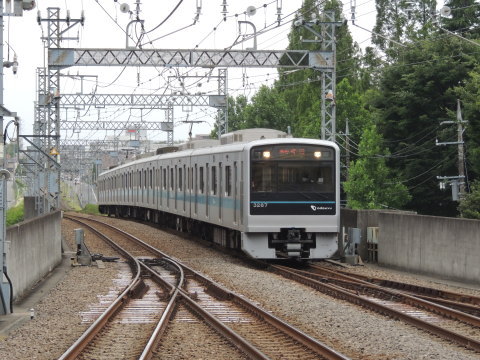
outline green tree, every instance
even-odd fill
[[[476,181],[471,184],[471,192],[465,195],[465,197],[460,200],[459,207],[460,214],[462,218],[480,219],[480,181]]]
[[[462,37],[473,38],[478,38],[480,35],[480,4],[475,0],[447,0],[444,4],[451,9],[451,15],[447,17],[441,17],[440,22],[441,26],[452,32],[459,32]]]
[[[387,207],[400,208],[410,200],[410,196],[406,187],[402,184],[394,180],[390,173],[390,169],[386,166],[384,155],[388,155],[388,151],[382,149],[382,138],[375,125],[370,125],[366,127],[359,145],[359,158],[350,166],[348,180],[344,184],[344,189],[347,195],[347,203],[350,208],[355,209],[373,209]]]
[[[449,176],[457,173],[456,157],[456,148],[451,146],[435,146],[436,138],[440,142],[456,141],[456,135],[452,126],[440,126],[441,122],[455,119],[448,116],[448,110],[455,110],[457,98],[453,90],[466,79],[478,63],[479,55],[478,48],[456,37],[443,37],[417,43],[406,48],[399,60],[383,69],[379,90],[373,104],[379,111],[379,128],[391,152],[388,165],[408,180],[407,184],[412,195],[412,199],[408,207],[423,214],[447,216],[455,216],[457,205],[447,193],[439,190],[436,176]]]
[[[245,107],[244,112],[245,122],[242,124],[243,128],[268,128],[286,131],[288,126],[292,124],[292,113],[282,95],[275,89],[265,86],[261,86],[257,93],[253,96],[250,104]]]
[[[435,10],[436,0],[421,0],[417,1],[393,0],[376,0],[376,5],[377,13],[375,26],[373,30],[372,42],[388,55],[394,58],[397,56],[398,44],[410,40],[417,40],[426,36],[432,26],[431,15]]]
[[[356,90],[351,84],[348,79],[344,78],[337,84],[336,93],[336,100],[337,106],[336,115],[337,133],[345,134],[346,124],[346,119],[348,119],[350,135],[353,141],[357,143],[359,142],[365,126],[371,123],[372,117],[372,111],[368,109],[366,98],[367,97],[373,96],[371,92],[361,92]]]
[[[230,132],[244,128],[245,119],[244,112],[247,105],[247,99],[244,95],[240,95],[234,98],[235,97],[227,96],[228,108],[228,132]],[[216,121],[213,129],[210,134],[210,137],[215,139],[218,138],[218,123],[219,119],[216,115]]]
[[[466,119],[464,138],[466,145],[467,170],[470,177],[477,178],[480,176],[480,96],[480,65],[470,72],[468,77],[463,84],[455,89],[455,95],[461,100],[462,106],[462,116],[465,121]]]
[[[321,133],[320,129],[322,88],[321,83],[322,72],[313,69],[295,70],[280,68],[279,73],[279,80],[275,83],[275,87],[280,92],[294,115],[291,125],[295,136],[319,138]],[[360,66],[359,49],[354,44],[347,25],[344,24],[335,28],[336,37],[336,54],[337,64],[336,71],[338,80],[346,78],[354,87],[358,83]],[[322,47],[322,42],[305,42],[304,39],[313,39],[314,35],[302,26],[297,27],[293,26],[288,36],[289,40],[288,50],[301,50],[320,51]],[[318,11],[318,2],[313,0],[305,0],[298,12],[297,19],[301,18],[307,21],[312,20],[314,15],[318,18],[322,18]],[[323,11],[333,11],[336,19],[340,19],[342,12],[342,2],[337,0],[329,0],[321,3]],[[316,33],[322,33],[322,25],[311,25]]]

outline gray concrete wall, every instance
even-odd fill
[[[480,220],[474,220],[403,214],[378,213],[379,236],[378,257],[379,264],[404,270],[436,276],[464,282],[480,284]]]
[[[357,249],[358,255],[360,255],[363,260],[368,259],[367,248],[367,227],[378,227],[378,215],[382,210],[356,210],[341,208],[341,227],[345,227],[345,233],[348,233],[348,228],[357,228],[361,229],[361,241]]]
[[[38,216],[38,212],[36,206],[36,198],[31,196],[24,196],[24,219],[27,220],[32,219]],[[45,199],[44,206],[45,210],[46,209],[48,208],[48,204]]]
[[[357,228],[361,229],[361,242],[357,248],[357,252],[361,257],[364,260],[368,259],[367,236],[367,227],[379,227],[379,214],[383,213],[406,214],[415,214],[414,212],[387,210],[355,210],[343,208],[341,210],[341,227],[345,229],[345,233],[348,233],[348,228]]]
[[[61,211],[57,211],[36,218],[25,221],[7,228],[6,242],[7,262],[7,272],[13,284],[13,300],[17,299],[37,282],[54,269],[62,260],[61,237]]]

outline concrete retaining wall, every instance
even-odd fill
[[[378,215],[381,210],[357,210],[347,209],[341,208],[341,227],[345,229],[345,233],[348,234],[348,228],[357,228],[361,229],[361,241],[357,248],[357,252],[363,260],[368,259],[367,250],[367,227],[378,227]]]
[[[368,259],[367,246],[367,227],[379,227],[379,214],[383,213],[406,214],[416,214],[413,212],[384,210],[355,210],[343,208],[341,210],[341,227],[345,229],[345,233],[348,234],[348,228],[359,228],[361,231],[361,240],[357,248],[357,253],[364,260]]]
[[[480,283],[480,220],[474,220],[403,214],[379,213],[378,218],[379,233],[378,262],[383,265],[409,271],[427,274],[464,282]]]
[[[61,211],[57,211],[8,227],[7,230],[6,241],[7,263],[7,272],[13,284],[13,299],[15,300],[51,271],[62,261],[61,236]]]

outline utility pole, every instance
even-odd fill
[[[458,172],[458,176],[437,176],[437,180],[441,180],[440,185],[440,189],[445,189],[445,183],[448,183],[452,188],[452,200],[457,201],[464,195],[466,179],[465,174],[465,163],[464,142],[463,135],[464,131],[463,123],[467,123],[462,118],[460,99],[457,99],[457,104],[456,121],[444,121],[439,125],[448,124],[457,124],[457,142],[438,142],[438,138],[436,141],[436,146],[457,145],[458,149],[457,153],[458,155],[457,166]]]
[[[459,178],[465,179],[465,163],[464,150],[463,131],[464,133],[460,101],[461,100],[457,99],[457,130],[458,152],[458,168]],[[461,181],[459,184],[459,192],[461,197],[465,192],[465,181]]]
[[[307,21],[300,17],[294,22],[294,26],[301,26],[310,32],[315,35],[315,39],[304,39],[303,42],[316,43],[321,43],[321,52],[326,59],[328,59],[329,66],[325,66],[321,69],[321,131],[320,138],[336,142],[336,104],[335,100],[336,86],[336,42],[335,29],[343,24],[343,18],[338,21],[335,20],[335,13],[332,11],[324,11],[319,18],[313,17],[311,20]],[[320,33],[312,26],[320,24]],[[323,11],[322,5],[319,10]]]
[[[346,173],[345,180],[348,181],[348,172],[350,165],[350,144],[349,137],[350,135],[349,130],[349,126],[348,119],[347,117],[346,122],[345,139],[346,159]]]
[[[41,157],[39,161],[42,165],[41,173],[35,174],[39,185],[40,193],[38,194],[37,211],[39,215],[59,208],[60,204],[60,165],[59,161],[60,129],[60,103],[61,99],[60,92],[60,73],[61,69],[48,67],[40,69],[37,107],[36,110],[37,114],[36,118],[42,122],[39,124],[34,124],[34,127],[39,133],[34,135],[38,140],[37,146],[41,149],[39,153]],[[39,13],[37,16],[37,21],[40,26],[42,22],[47,22],[47,36],[42,38],[45,42],[47,50],[59,48],[62,41],[67,40],[78,40],[77,37],[70,38],[65,36],[66,32],[78,24],[84,25],[85,18],[82,10],[81,18],[75,19],[70,18],[70,14],[67,11],[67,17],[63,19],[60,18],[60,8],[50,7],[47,10],[47,18],[43,19]]]

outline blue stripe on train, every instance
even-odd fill
[[[259,203],[276,204],[308,204],[312,205],[319,204],[335,204],[335,201],[250,201],[251,204]],[[222,207],[227,208],[235,208],[235,200],[232,198],[224,197],[220,198],[219,196],[208,195],[208,204],[213,206],[217,206],[221,198],[222,206]],[[162,205],[165,206],[166,205],[167,197],[170,202],[175,201],[175,192],[158,191],[160,192],[154,191],[153,196],[158,198],[162,197]],[[196,199],[198,204],[205,204],[207,199],[206,195],[197,194]],[[185,194],[185,202],[195,202],[195,195]],[[183,194],[176,193],[176,201],[183,201],[184,199]],[[141,202],[142,196],[141,192],[137,190],[137,197]],[[147,199],[147,194],[145,191],[144,196],[144,203]],[[236,206],[238,210],[239,206],[240,200],[237,200]],[[169,205],[172,206],[171,202]]]
[[[252,201],[250,203],[258,203],[277,204],[335,204],[335,201]]]

